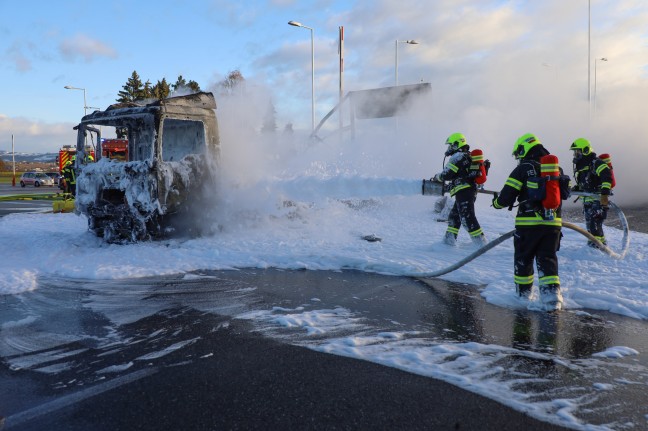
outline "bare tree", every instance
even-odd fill
[[[245,79],[239,70],[233,70],[235,71],[230,71],[226,78],[217,85],[221,89],[221,93],[225,95],[232,95],[238,93],[244,93],[245,87]]]

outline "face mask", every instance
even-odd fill
[[[578,151],[574,151],[574,154],[573,163],[575,163],[581,159],[583,155],[582,156],[582,152],[577,150]]]

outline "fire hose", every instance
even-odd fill
[[[570,222],[562,221],[562,226],[573,230],[585,236],[601,250],[613,258],[618,259],[623,259],[628,251],[629,245],[629,230],[627,220],[621,209],[614,202],[609,202],[609,206],[614,209],[620,222],[624,233],[622,241],[622,251],[617,253],[601,242],[595,237],[584,229]],[[493,240],[474,252],[454,264],[440,270],[429,272],[412,273],[407,275],[414,277],[423,278],[438,277],[454,271],[480,256],[513,236],[516,230],[514,229]],[[443,189],[442,183],[428,185],[428,183],[437,183],[432,181],[423,180],[423,184],[422,191],[424,195],[442,195],[435,192]],[[572,192],[572,195],[592,197],[598,197],[598,195],[593,193],[577,192]],[[478,192],[493,195],[497,192],[482,189],[478,189]]]

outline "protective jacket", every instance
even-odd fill
[[[541,176],[541,166],[540,161],[541,157],[550,153],[540,144],[531,148],[515,169],[510,174],[503,188],[497,197],[493,201],[493,206],[497,209],[508,207],[512,207],[515,202],[519,202],[515,224],[516,228],[520,228],[542,226],[551,226],[560,228],[562,224],[561,215],[561,206],[555,211],[553,219],[547,220],[543,217],[544,211],[541,201],[529,199],[528,182],[529,178],[536,178]]]
[[[604,195],[610,195],[612,180],[612,172],[608,165],[603,161],[593,152],[582,156],[574,162],[574,174],[577,186],[577,190],[590,193],[594,193]],[[584,197],[585,203],[593,198]]]
[[[72,185],[76,184],[76,174],[74,164],[70,161],[68,161],[61,172],[65,180],[68,184]]]
[[[452,155],[442,171],[438,176],[441,181],[450,181],[450,196],[454,197],[456,193],[462,190],[470,188],[476,191],[475,178],[471,171],[472,159],[470,153],[465,151],[458,151]]]

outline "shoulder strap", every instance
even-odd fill
[[[526,160],[521,163],[522,164],[526,164],[533,168],[535,173],[535,176],[539,176],[541,171],[540,164],[538,161],[532,160]]]

